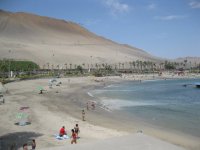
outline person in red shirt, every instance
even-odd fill
[[[63,137],[61,136],[66,135],[67,135],[67,134],[65,130],[65,126],[64,126],[60,129],[59,136]]]
[[[71,139],[71,144],[75,143],[76,144],[77,143],[76,139],[77,139],[76,133],[75,133],[74,129],[70,130],[72,131],[72,136],[71,134],[72,141]]]

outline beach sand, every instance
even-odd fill
[[[86,103],[90,101],[97,101],[95,98],[88,95],[88,91],[97,88],[108,85],[114,82],[120,82],[124,80],[137,80],[142,78],[139,76],[125,76],[121,77],[106,77],[102,78],[88,77],[66,78],[59,78],[57,81],[63,83],[59,86],[53,85],[52,89],[48,88],[49,79],[42,79],[22,81],[10,83],[5,85],[9,92],[5,95],[6,103],[0,106],[0,122],[1,120],[0,129],[0,149],[15,144],[18,149],[25,143],[30,142],[32,138],[36,139],[37,149],[55,149],[53,148],[61,149],[67,147],[70,149],[75,149],[70,146],[70,140],[58,140],[53,136],[58,133],[60,128],[64,125],[69,135],[71,130],[77,122],[80,127],[80,138],[78,141],[78,145],[84,145],[86,149],[90,144],[96,147],[97,150],[102,148],[98,146],[109,141],[114,145],[119,144],[120,139],[123,139],[121,143],[123,146],[129,145],[127,149],[135,145],[135,149],[161,149],[158,147],[164,147],[173,150],[184,149],[197,150],[200,148],[199,139],[188,135],[184,135],[173,131],[168,131],[140,122],[139,118],[134,122],[125,116],[114,111],[108,111],[107,109],[103,109],[101,105],[96,106],[95,110],[86,110]],[[20,107],[28,107],[27,112],[29,115],[28,119],[31,123],[30,125],[22,126],[15,125],[15,123],[19,121],[16,116],[20,111]],[[86,121],[82,121],[81,110],[85,108],[86,114]],[[44,89],[43,94],[39,94],[39,87]],[[151,79],[153,76],[145,76],[141,79]],[[142,134],[136,133],[142,129]],[[149,144],[142,144],[146,142]]]

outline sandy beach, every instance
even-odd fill
[[[88,91],[97,88],[108,85],[115,82],[120,82],[124,80],[136,80],[165,79],[176,78],[170,74],[166,74],[161,77],[153,75],[124,75],[121,77],[105,77],[101,78],[89,77],[65,78],[58,78],[57,81],[62,83],[58,86],[54,84],[52,88],[49,88],[48,84],[50,79],[42,79],[22,81],[14,82],[6,84],[5,87],[8,91],[5,95],[6,102],[0,106],[0,122],[0,146],[4,148],[10,145],[15,144],[18,149],[25,143],[29,143],[33,138],[36,139],[37,145],[37,149],[74,149],[82,147],[86,149],[89,147],[96,146],[96,149],[104,149],[106,148],[99,145],[110,143],[111,147],[117,146],[118,142],[122,147],[118,149],[150,149],[164,149],[177,150],[181,149],[196,150],[200,149],[199,139],[195,137],[161,129],[140,122],[139,118],[134,122],[125,117],[121,114],[103,107],[97,104],[95,110],[86,110],[86,102],[97,101],[95,98],[88,95]],[[67,133],[71,135],[71,130],[77,122],[80,127],[80,139],[78,139],[78,146],[75,148],[70,144],[70,140],[58,140],[53,135],[58,134],[59,130],[63,125],[66,127]],[[28,120],[32,124],[24,126],[14,125],[19,121],[15,116],[20,112],[20,108],[27,108]],[[85,109],[86,113],[86,121],[82,121],[81,114],[82,109]],[[198,77],[197,75],[182,76],[182,78]],[[44,89],[43,94],[39,94],[39,87]]]

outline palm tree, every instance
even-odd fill
[[[175,69],[177,69],[179,67],[179,63],[178,62],[174,62]]]
[[[113,64],[115,65],[115,71],[117,68],[117,64]]]
[[[151,67],[151,62],[149,61],[145,62],[147,63],[147,69],[150,73],[151,69],[150,71]]]
[[[60,67],[59,68],[59,63],[57,66],[58,71]]]
[[[46,65],[44,63],[43,67],[43,71],[45,69]]]
[[[134,68],[135,71],[136,62],[134,61],[133,60],[132,64]]]
[[[65,63],[64,66],[65,64],[65,68],[67,71],[67,65],[69,64]]]
[[[129,69],[131,72],[132,68],[132,62],[129,62]]]
[[[119,70],[121,66],[121,65],[120,61],[119,64]]]
[[[139,60],[136,60],[137,71],[139,72],[139,68],[140,62]]]
[[[70,71],[72,68],[72,64],[70,62]]]
[[[184,61],[185,71],[187,67],[187,59],[185,59]]]
[[[97,70],[98,68],[98,64],[96,62],[95,66]]]
[[[199,68],[198,73],[200,73],[200,64],[199,62],[198,68],[198,70]]]
[[[160,70],[164,69],[163,68],[164,63],[162,62],[158,65],[160,65]]]
[[[49,71],[49,67],[50,63],[48,61],[47,66],[47,67]]]
[[[83,69],[85,68],[85,63],[82,63]]]
[[[105,66],[105,64],[103,62],[102,65],[103,69]]]
[[[190,72],[192,72],[192,66],[191,63],[192,65],[191,61],[189,61],[190,65]]]
[[[143,62],[141,61],[139,61],[140,69],[142,73],[143,68],[142,65],[143,67]]]
[[[145,70],[147,69],[147,61],[144,61],[143,64],[144,71]]]

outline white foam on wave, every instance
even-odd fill
[[[148,79],[150,80],[144,80],[141,82],[154,82],[163,81],[163,79],[151,79],[153,80]]]
[[[109,85],[103,88],[109,88],[116,87],[120,87],[116,85],[111,85],[113,84]]]
[[[95,97],[89,92],[86,93],[91,97]]]
[[[106,107],[112,110],[119,110],[123,108],[124,107],[130,107],[145,106],[149,106],[160,105],[160,104],[153,102],[146,102],[132,101],[117,99],[110,99],[102,98],[101,100],[101,104]]]
[[[128,92],[137,91],[132,89],[130,90],[94,90],[96,94],[97,93],[100,94],[98,93],[109,92]]]

